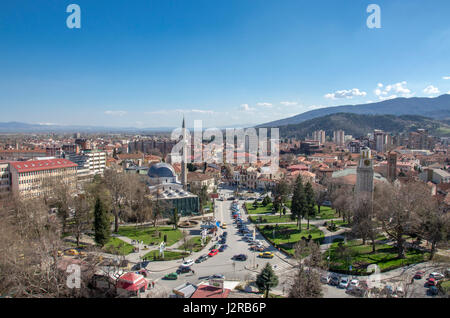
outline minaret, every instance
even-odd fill
[[[357,169],[357,176],[356,189],[355,191],[357,196],[367,196],[371,199],[373,196],[374,183],[373,178],[374,174],[373,165],[373,161],[371,157],[371,153],[370,148],[364,147],[361,152],[359,163]]]
[[[183,149],[182,153],[183,153],[182,157],[181,168],[181,180],[183,187],[183,188],[186,192],[187,188],[187,139],[186,135],[185,120],[183,116],[182,128],[183,140]]]

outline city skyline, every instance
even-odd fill
[[[171,3],[160,1],[137,1],[124,7],[125,2],[77,1],[81,9],[81,29],[69,29],[66,25],[68,3],[35,3],[27,1],[20,4],[6,3],[0,13],[0,37],[6,50],[0,50],[0,107],[9,111],[2,116],[2,122],[16,121],[29,123],[147,128],[178,126],[180,117],[203,120],[210,127],[219,127],[258,124],[291,116],[322,107],[375,102],[396,97],[435,97],[450,91],[450,44],[445,40],[450,33],[445,14],[450,5],[442,0],[438,5],[411,0],[406,7],[402,1],[378,1],[381,11],[381,29],[369,29],[366,25],[368,2],[336,3],[327,0],[314,4],[294,1],[254,3],[250,1]]]

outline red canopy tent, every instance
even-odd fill
[[[147,288],[147,280],[142,275],[134,273],[135,272],[129,272],[124,274],[118,279],[116,287],[120,289],[126,290],[132,292],[140,291],[143,287],[145,291]]]

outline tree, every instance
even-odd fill
[[[292,202],[291,207],[292,217],[295,217],[297,220],[297,226],[299,226],[300,231],[301,229],[301,219],[304,217],[305,213],[306,199],[304,190],[302,177],[299,175],[296,180],[294,188]]]
[[[372,243],[372,253],[376,253],[376,247],[375,242],[378,232],[378,225],[374,217],[373,213],[372,198],[361,194],[356,198],[354,198],[352,208],[353,217],[352,224],[352,233],[359,237],[361,237],[363,241],[363,245],[365,244],[367,239],[371,239]]]
[[[81,237],[83,233],[92,228],[92,209],[85,195],[79,195],[74,202],[74,213],[72,223],[70,227],[72,232],[76,239],[76,243],[79,247]]]
[[[443,206],[439,206],[437,200],[430,196],[429,199],[419,203],[416,213],[415,224],[415,233],[422,237],[431,243],[430,260],[432,260],[435,254],[437,245],[440,242],[444,242],[449,240],[450,230],[450,216]]]
[[[309,231],[310,225],[310,218],[315,216],[316,215],[315,202],[315,195],[314,191],[310,182],[307,182],[304,189],[305,197],[305,214],[307,217],[307,228]]]
[[[171,223],[172,222],[174,230],[178,228],[178,223],[180,218],[178,213],[178,209],[175,207],[172,212],[170,218]]]
[[[110,223],[108,219],[108,215],[103,203],[101,199],[97,198],[94,210],[94,222],[95,242],[102,247],[109,241],[110,237]]]
[[[398,258],[405,258],[405,240],[404,236],[412,233],[417,220],[416,218],[421,207],[421,203],[430,199],[429,195],[430,191],[425,184],[411,181],[401,185],[384,184],[380,185],[375,193],[374,205],[374,209],[377,219],[380,221],[382,228],[390,238],[396,242],[398,253]]]
[[[126,179],[126,175],[122,172],[118,172],[113,169],[107,169],[104,173],[104,182],[109,193],[112,205],[112,212],[114,216],[114,232],[117,233],[119,228],[119,217],[121,213],[125,203]]]
[[[262,205],[265,207],[272,202],[271,201],[271,200],[268,195],[266,195],[263,200]]]
[[[313,241],[302,240],[295,245],[295,257],[300,260],[298,270],[293,278],[291,286],[290,286],[288,295],[292,298],[318,298],[323,296],[322,291],[319,274],[316,269],[321,269],[325,268],[324,262],[322,256],[319,245]]]
[[[287,196],[288,196],[290,192],[288,183],[284,180],[282,180],[276,184],[272,192],[272,194],[274,198],[274,204],[275,212],[276,212],[280,211],[280,216],[281,218],[281,207],[285,204],[287,200]]]
[[[260,291],[265,292],[265,298],[268,298],[270,289],[277,286],[278,284],[278,278],[276,274],[274,272],[270,263],[266,263],[265,267],[262,269],[261,273],[257,276],[256,280],[256,284]]]
[[[258,204],[257,199],[255,199],[252,205],[253,205],[253,206],[255,210],[258,206]]]
[[[205,185],[201,187],[191,187],[191,192],[197,195],[199,199],[200,209],[202,216],[204,215],[204,205],[208,203],[210,198],[209,197],[208,193],[208,189],[206,185]]]
[[[321,207],[323,204],[327,199],[327,194],[328,196],[327,189],[321,186],[317,186],[314,190],[315,194],[315,198],[316,204],[318,208],[318,214],[320,214],[321,208]]]

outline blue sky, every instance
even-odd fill
[[[182,115],[186,115],[188,123],[200,118],[207,127],[260,123],[282,118],[325,106],[363,103],[401,96],[436,96],[450,92],[450,2],[446,0],[423,1],[413,0],[366,1],[354,0],[319,0],[315,1],[289,0],[135,0],[131,1],[75,0],[18,0],[0,2],[0,121],[115,126],[154,127],[179,125]],[[81,8],[81,29],[69,29],[66,25],[66,6],[76,2]],[[377,3],[381,9],[381,29],[369,29],[366,25],[367,5]]]

